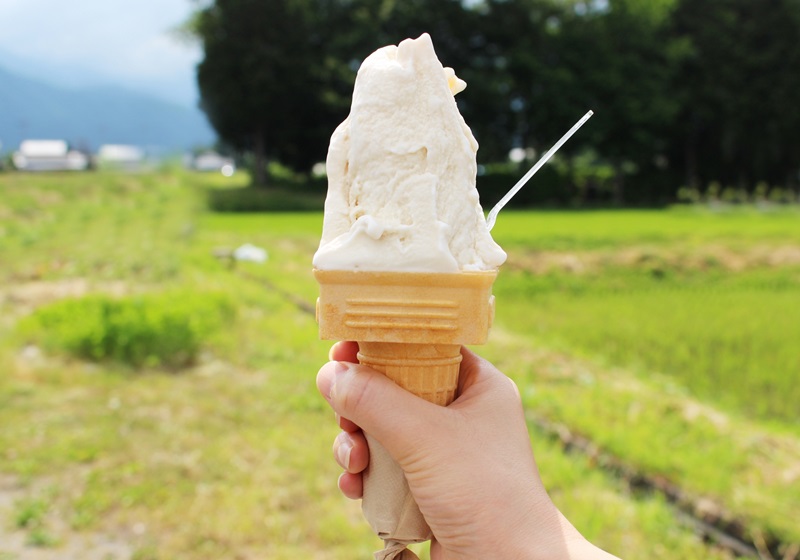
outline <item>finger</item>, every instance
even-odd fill
[[[334,456],[338,464],[349,473],[359,473],[366,469],[369,461],[369,449],[365,436],[360,432],[352,433],[342,432],[336,438],[333,446]]]
[[[338,478],[338,486],[340,490],[346,497],[354,500],[362,498],[363,494],[363,479],[361,474],[354,474],[345,472]]]
[[[347,432],[353,432],[360,431],[360,427],[353,422],[346,418],[340,416],[340,415],[336,414],[337,423],[339,427],[343,430]]]
[[[458,385],[458,394],[461,395],[468,391],[474,384],[480,380],[483,370],[484,360],[479,356],[467,348],[463,346],[461,347],[462,360],[460,366]]]
[[[430,554],[431,560],[436,560],[443,557],[444,552],[442,546],[435,537],[431,539]]]
[[[319,371],[316,380],[317,388],[324,398],[331,404],[331,394],[336,376],[338,370],[346,367],[344,363],[332,361],[325,364]],[[337,410],[337,417],[340,416]]]
[[[511,398],[519,401],[519,392],[514,382],[489,362],[465,347],[461,347],[462,359],[459,376],[457,399],[453,404],[457,407],[462,406],[474,396],[481,395],[492,395],[502,398]]]
[[[358,363],[357,354],[359,348],[357,342],[347,341],[341,341],[334,344],[329,351],[329,360],[334,361],[345,361],[354,363]]]
[[[345,362],[330,362],[320,369],[317,379],[320,390],[337,413],[353,422],[381,442],[396,460],[404,459],[414,450],[434,443],[436,435],[430,426],[440,426],[446,417],[446,409],[427,402],[406,391],[375,370],[367,367]]]

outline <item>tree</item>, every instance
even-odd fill
[[[223,141],[255,156],[255,183],[264,184],[265,160],[271,157],[302,171],[324,158],[331,131],[347,116],[356,71],[362,60],[378,47],[430,32],[440,60],[468,82],[468,90],[455,99],[481,146],[478,157],[485,163],[504,160],[512,147],[532,147],[541,153],[590,107],[596,114],[588,126],[559,152],[569,162],[589,148],[615,170],[615,198],[662,199],[675,193],[681,173],[692,186],[715,180],[746,186],[761,181],[796,183],[800,142],[800,113],[795,102],[800,86],[800,72],[790,71],[800,65],[800,3],[794,0],[567,0],[216,0],[198,11],[192,28],[203,43],[205,57],[197,69],[203,108]],[[641,186],[635,192],[625,189],[625,178],[633,176]]]
[[[254,183],[264,185],[266,160],[273,157],[298,170],[306,170],[324,158],[331,131],[347,116],[355,73],[362,59],[377,48],[427,31],[435,34],[438,53],[460,53],[461,16],[467,12],[459,0],[217,0],[195,13],[189,29],[201,40],[205,56],[198,68],[201,105],[221,139],[235,148],[254,153]]]
[[[683,168],[687,185],[698,187],[713,181],[751,188],[759,181],[796,185],[800,152],[800,111],[796,102],[800,87],[800,23],[800,4],[795,0],[769,0],[762,2],[743,0],[681,0],[673,20],[673,33],[686,39],[691,46],[690,56],[682,64],[674,86],[682,101],[682,110],[671,135],[673,159]]]
[[[339,18],[337,2],[320,0],[217,0],[198,12],[193,21],[193,29],[202,42],[205,57],[198,66],[197,74],[201,97],[201,106],[222,140],[239,150],[250,151],[254,154],[254,181],[258,186],[266,183],[266,160],[271,157],[299,169],[306,169],[324,157],[325,147],[331,131],[346,112],[345,92],[351,88],[352,76],[342,59],[325,51],[334,31],[331,22]]]
[[[625,200],[625,176],[652,167],[654,161],[665,154],[667,149],[666,133],[681,107],[669,90],[675,68],[675,60],[681,56],[681,49],[668,34],[671,0],[609,0],[607,8],[594,14],[574,15],[564,21],[559,48],[563,65],[568,67],[574,79],[572,88],[596,114],[583,137],[589,146],[593,146],[614,169],[613,197],[618,204]]]

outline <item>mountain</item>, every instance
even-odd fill
[[[3,152],[16,149],[22,140],[43,138],[67,140],[76,146],[96,150],[102,143],[130,144],[162,150],[179,150],[214,142],[215,135],[202,112],[198,109],[168,102],[142,93],[111,86],[98,86],[75,89],[48,84],[0,68],[0,140]]]
[[[197,87],[193,80],[187,80],[187,75],[182,71],[174,72],[169,78],[150,76],[145,77],[127,74],[111,76],[80,62],[71,61],[67,64],[55,58],[51,59],[16,53],[0,48],[0,67],[17,76],[40,82],[44,84],[67,89],[91,88],[103,85],[114,84],[121,88],[145,94],[149,96],[186,106],[193,105],[197,96]]]
[[[35,58],[17,54],[0,48],[0,68],[19,77],[27,78],[47,84],[71,89],[94,86],[102,84],[109,83],[108,78],[81,65],[71,63],[67,65],[55,60]]]

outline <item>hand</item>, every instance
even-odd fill
[[[544,489],[535,463],[519,394],[514,383],[489,363],[463,347],[457,400],[447,407],[441,407],[427,402],[400,388],[381,374],[357,363],[357,343],[344,342],[335,344],[330,354],[332,360],[321,369],[317,378],[318,388],[337,414],[342,431],[333,443],[336,460],[346,470],[339,480],[340,490],[349,498],[360,499],[362,491],[361,473],[369,463],[369,452],[362,428],[382,444],[404,471],[411,491],[434,535],[430,557],[435,560],[480,558],[535,559],[580,558],[605,559],[614,558],[588,543],[557,509]]]

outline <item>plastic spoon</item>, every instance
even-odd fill
[[[487,217],[487,227],[489,231],[494,227],[498,213],[511,199],[530,179],[561,147],[593,114],[593,111],[589,110],[550,150],[546,152],[542,158],[519,180],[499,202],[492,208]]]

